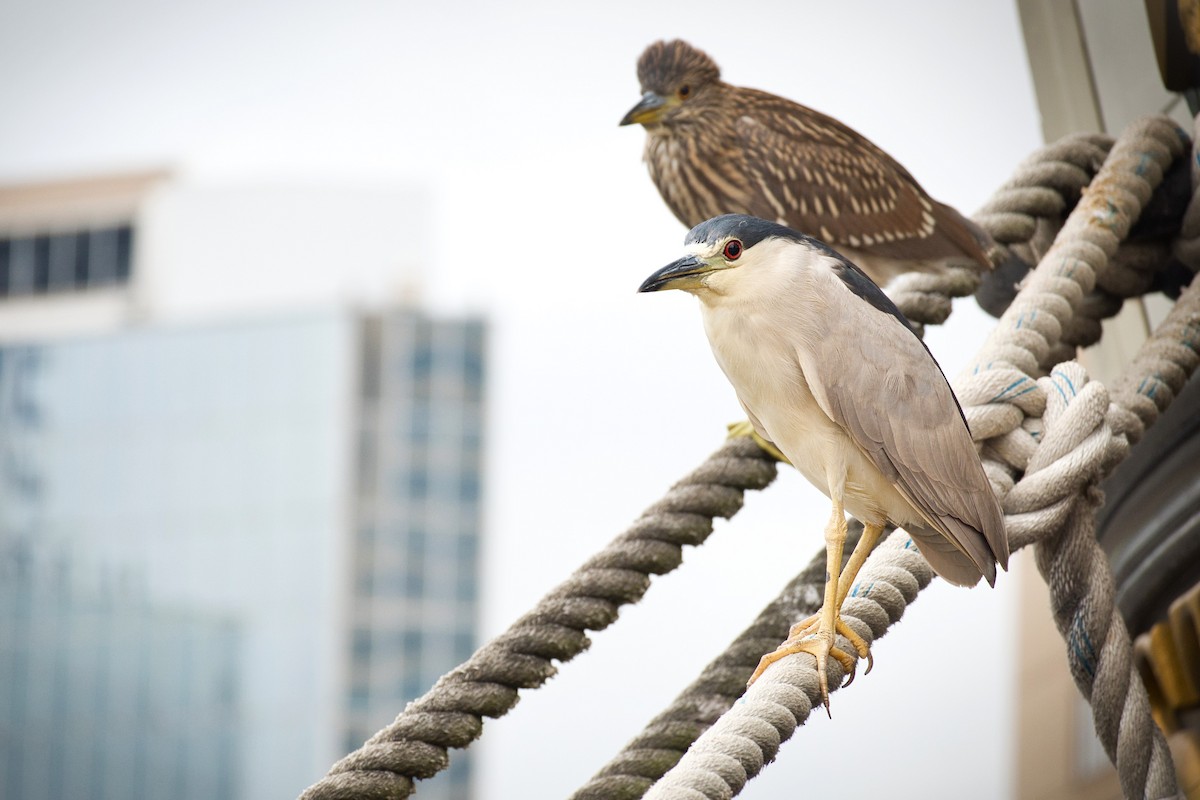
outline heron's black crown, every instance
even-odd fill
[[[738,214],[726,214],[711,218],[697,225],[690,230],[685,239],[685,246],[700,243],[712,245],[723,239],[730,237],[737,237],[745,248],[749,248],[768,238],[781,238],[805,245],[841,260],[846,260],[841,255],[822,242],[787,226],[750,215]]]
[[[696,244],[714,245],[727,238],[736,238],[740,240],[744,248],[748,249],[767,239],[776,238],[788,240],[804,246],[833,260],[833,271],[851,292],[878,310],[893,316],[915,335],[910,323],[894,303],[866,273],[840,253],[821,241],[784,225],[749,215],[727,214],[708,219],[691,229],[685,239],[685,246]]]

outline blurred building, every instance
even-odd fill
[[[440,319],[407,305],[361,310],[344,303],[205,316],[164,311],[164,285],[197,280],[184,270],[157,276],[144,240],[172,238],[160,222],[182,218],[162,211],[205,204],[170,191],[165,175],[150,175],[0,190],[0,698],[0,796],[18,798],[246,798],[294,796],[474,650],[480,536],[485,330],[479,318]],[[469,798],[470,760],[456,752],[451,769],[422,786],[423,797]],[[220,242],[221,226],[197,225]]]

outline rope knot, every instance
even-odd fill
[[[1104,474],[1105,466],[1119,459],[1129,447],[1123,437],[1114,435],[1107,422],[1110,403],[1107,389],[1102,383],[1090,380],[1082,366],[1073,361],[1057,365],[1049,375],[1036,381],[1045,398],[1045,411],[1037,422],[1028,419],[1026,427],[1039,443],[1026,464],[1024,474],[1002,500],[1012,550],[1060,530],[1072,506]]]

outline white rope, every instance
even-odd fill
[[[1073,675],[1085,697],[1092,700],[1097,733],[1117,767],[1126,797],[1171,797],[1177,794],[1174,773],[1163,736],[1153,722],[1144,688],[1133,671],[1128,632],[1112,604],[1112,577],[1092,530],[1096,480],[1123,457],[1129,445],[1111,430],[1109,392],[1073,362],[1048,368],[1073,347],[1063,342],[1065,332],[1170,163],[1182,152],[1187,137],[1167,118],[1151,118],[1134,123],[1117,141],[1104,164],[1018,296],[982,348],[971,373],[955,383],[975,439],[984,441],[984,466],[1003,505],[1012,549],[1038,541],[1038,564],[1051,585],[1056,621],[1068,641]],[[737,794],[819,702],[814,657],[799,653],[776,663],[749,689],[741,701],[697,741],[680,762],[649,791],[647,798],[727,798]],[[864,564],[857,586],[866,588],[844,603],[842,618],[869,643],[883,634],[930,578],[929,567],[902,532],[895,533]],[[1180,301],[1176,311],[1200,321],[1200,287],[1193,285]],[[1179,371],[1189,372],[1187,353],[1197,340],[1184,338],[1162,346],[1183,358]],[[835,661],[828,664],[830,686],[840,684],[841,667]],[[1163,338],[1189,333],[1186,323],[1166,329]],[[1113,409],[1114,422],[1123,433],[1129,420]]]

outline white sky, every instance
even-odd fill
[[[169,165],[194,186],[418,187],[432,198],[432,213],[394,220],[390,240],[398,254],[417,254],[427,300],[441,311],[485,311],[493,322],[484,634],[498,633],[720,444],[725,424],[741,415],[708,350],[692,298],[679,294],[639,296],[633,291],[647,274],[676,256],[685,230],[662,205],[640,161],[643,133],[615,124],[640,95],[633,64],[644,46],[658,37],[683,37],[712,53],[728,81],[774,91],[838,116],[890,151],[938,198],[971,213],[1041,141],[1014,5],[1007,0],[896,2],[571,3],[209,2],[9,0],[0,6],[0,181]],[[826,500],[787,471],[672,575],[657,580],[646,598],[540,691],[528,692],[509,716],[484,727],[480,798],[562,798],[578,787],[705,665],[821,546]],[[833,698],[834,720],[813,718],[742,797],[765,798],[855,786],[850,796],[1002,798],[1011,792],[1014,580],[1002,575],[996,591],[933,586],[875,651],[876,669]],[[980,342],[989,324],[969,300],[929,343],[952,377]],[[328,279],[329,298],[363,285],[349,263]],[[295,265],[317,287],[328,262]]]

